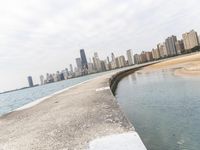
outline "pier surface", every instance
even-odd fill
[[[121,142],[120,137],[129,139],[129,143],[124,143],[126,147],[125,150],[131,149],[135,146],[142,150],[145,148],[139,137],[135,131],[132,125],[124,115],[110,89],[110,79],[114,73],[110,74],[107,74],[74,87],[53,96],[32,107],[22,110],[13,112],[0,117],[0,150],[41,150],[47,149],[50,150],[58,150],[63,149],[67,150],[80,149],[98,149],[98,146],[105,144],[104,149],[110,149],[109,145],[105,143],[106,139],[112,139],[110,144],[116,145]],[[139,141],[139,145],[133,143],[135,139]],[[97,148],[94,148],[96,144]]]

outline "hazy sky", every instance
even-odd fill
[[[109,0],[6,0],[0,2],[0,91],[27,86],[27,76],[32,74],[34,82],[38,82],[41,74],[51,73],[68,67],[70,63],[75,64],[74,58],[79,57],[79,49],[84,48],[88,57],[93,55],[96,50],[99,54],[102,59],[113,51],[116,55],[120,54],[124,54],[127,49],[133,49],[135,53],[144,50],[151,50],[158,42],[162,42],[168,36],[172,34],[176,35],[180,38],[182,33],[194,29],[200,33],[200,0]]]

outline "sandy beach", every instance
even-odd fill
[[[189,76],[195,77],[199,77],[200,75],[200,53],[194,53],[196,54],[192,54],[184,56],[180,56],[177,58],[172,58],[166,61],[161,62],[147,67],[145,67],[139,71],[137,72],[142,72],[144,73],[166,69],[175,69],[174,74],[174,75],[182,77],[191,77]]]

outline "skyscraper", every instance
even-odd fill
[[[131,49],[127,50],[128,65],[129,64],[130,65],[134,64],[134,59],[133,54]]]
[[[108,69],[108,70],[112,69],[111,63],[109,57],[107,56]]]
[[[158,48],[154,49],[152,49],[152,55],[154,60],[156,60],[160,58],[160,54]]]
[[[96,51],[94,54],[94,58],[95,57],[99,59],[98,53]]]
[[[73,73],[74,71],[73,72],[73,67],[71,63],[70,66],[70,72]]]
[[[28,76],[28,79],[29,87],[33,87],[33,81],[31,76]]]
[[[42,74],[40,77],[40,82],[42,86],[44,83],[44,76]]]
[[[76,58],[76,60],[77,68],[80,69],[82,68],[81,59],[82,58]]]
[[[167,50],[165,44],[166,43],[159,43],[158,45],[157,43],[157,48],[160,54],[160,57],[163,58],[167,57]]]
[[[83,69],[88,69],[88,65],[85,53],[84,49],[80,49],[80,53],[81,59],[82,69],[85,70]]]
[[[139,54],[135,54],[134,57],[134,63],[136,64],[140,64],[141,62],[141,58]]]
[[[197,46],[199,46],[199,41],[198,37],[197,32],[196,32],[193,30],[189,31],[191,32],[187,32],[182,35],[183,39],[184,46],[186,51],[188,51],[189,49],[189,51],[193,48]]]
[[[102,67],[101,62],[98,56],[98,54],[96,51],[94,54],[93,61],[94,67],[97,72],[101,72],[102,71]]]
[[[116,60],[114,53],[111,53],[111,60],[112,58],[111,64],[111,68],[114,69],[117,67]]]
[[[177,41],[177,37],[173,35],[172,36],[167,38],[165,41],[166,48],[168,55],[169,56],[173,56],[177,54],[177,52],[175,44]]]
[[[146,54],[143,50],[141,54],[140,55],[142,64],[143,63],[147,62],[147,59]]]
[[[146,58],[148,62],[153,60],[153,57],[152,52],[145,52]]]
[[[102,71],[106,71],[106,65],[105,61],[100,61]]]
[[[94,73],[95,72],[94,68],[94,64],[92,63],[88,63],[88,73],[91,74],[89,73]]]
[[[126,65],[126,61],[124,56],[122,55],[118,57],[119,59],[119,67],[125,67]]]
[[[177,54],[181,54],[184,53],[184,45],[183,40],[179,40],[176,42],[176,46]]]

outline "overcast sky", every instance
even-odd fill
[[[75,64],[74,58],[79,57],[79,49],[84,47],[87,57],[91,57],[96,50],[102,59],[113,52],[117,55],[124,54],[126,50],[131,48],[136,53],[145,50],[151,50],[158,43],[164,41],[165,38],[173,34],[181,38],[181,33],[194,29],[200,33],[200,0],[109,0],[22,0],[6,0],[0,2],[0,91],[27,86],[27,76],[32,74],[34,82],[38,82],[41,74],[51,73],[68,67],[70,63]]]

